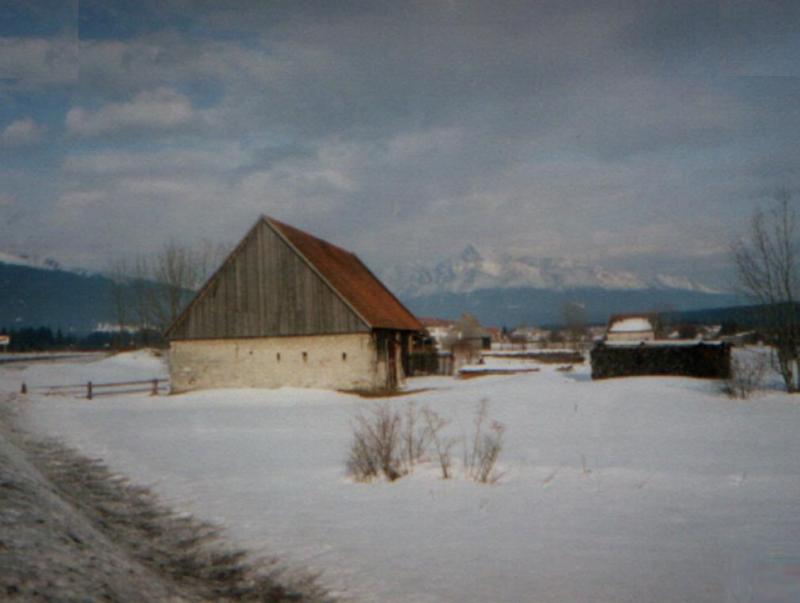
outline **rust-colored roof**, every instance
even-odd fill
[[[277,232],[286,239],[331,286],[372,328],[382,328],[402,330],[423,331],[423,326],[359,259],[355,254],[313,236],[303,231],[268,217],[264,217],[265,221]]]

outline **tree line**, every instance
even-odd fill
[[[20,352],[75,349],[81,347],[91,347],[88,343],[88,337],[79,337],[73,334],[63,334],[59,328],[55,332],[49,327],[42,326],[14,329],[0,328],[0,335],[10,336],[10,344],[1,348],[11,352]]]

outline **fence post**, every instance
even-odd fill
[[[154,396],[158,395],[158,379],[153,379],[152,381],[152,385],[151,396]]]
[[[87,384],[87,399],[91,400],[93,397],[92,387],[92,383],[90,380]]]

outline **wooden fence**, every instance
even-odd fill
[[[98,396],[139,393],[149,392],[152,397],[162,392],[167,393],[169,389],[168,379],[155,379],[110,383],[95,383],[91,381],[82,384],[39,386],[34,389],[47,394],[80,395],[90,400]],[[23,383],[21,393],[27,393],[27,386]]]
[[[421,352],[413,352],[409,355],[408,376],[441,375],[453,375],[453,356],[449,353],[439,353],[434,350]]]

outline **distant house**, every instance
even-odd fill
[[[442,348],[452,355],[454,371],[463,366],[481,361],[481,351],[491,349],[491,336],[480,324],[478,320],[471,314],[465,313],[456,322],[442,342]]]
[[[169,365],[173,392],[210,388],[237,387],[277,387],[284,386],[367,390],[394,389],[404,378],[412,336],[424,330],[420,323],[354,254],[274,219],[262,216],[165,333],[170,343]]]
[[[650,314],[618,314],[610,317],[606,334],[606,341],[651,341],[656,339],[656,321],[654,315]]]
[[[515,328],[511,334],[511,339],[513,342],[534,344],[543,342],[548,339],[549,332],[546,330],[538,327],[525,325]]]
[[[501,344],[506,342],[508,338],[505,332],[499,327],[490,326],[485,328],[485,330],[488,335],[490,339],[490,347],[496,344]]]
[[[418,319],[429,335],[434,341],[439,348],[441,348],[441,343],[450,332],[453,327],[456,323],[452,320],[429,317],[422,317]]]

